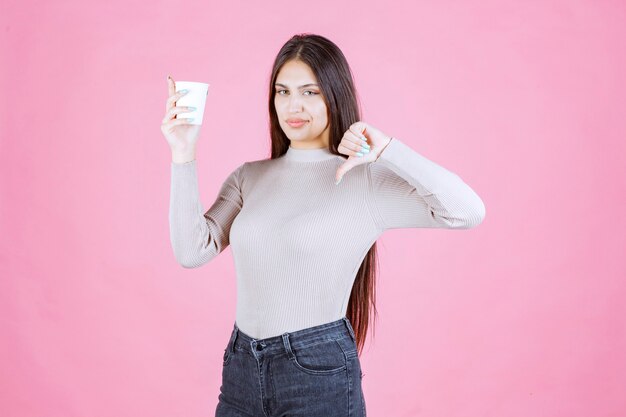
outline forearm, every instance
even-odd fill
[[[188,162],[180,163],[172,162],[171,167],[171,181],[169,215],[170,239],[173,251],[177,262],[183,266],[189,268],[197,267],[209,261],[217,252],[214,246],[209,246],[210,238],[210,231],[203,214],[203,208],[200,201],[195,159]]]
[[[385,171],[378,169],[373,171],[374,187],[382,197],[377,198],[380,211],[386,215],[390,227],[410,225],[416,227],[470,228],[479,225],[485,217],[485,207],[478,194],[456,174],[422,155],[394,137],[379,154],[374,166],[387,168],[412,186],[423,202],[427,204],[429,210],[425,211],[422,202],[411,194],[410,187],[386,177]],[[415,204],[415,210],[405,207],[404,204]]]

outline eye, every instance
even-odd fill
[[[311,90],[305,90],[304,93],[312,93],[310,94],[304,94],[310,96],[316,95],[320,94],[316,92]],[[287,92],[287,90],[281,89],[280,90],[276,90],[276,94],[281,95],[283,95],[282,92]]]

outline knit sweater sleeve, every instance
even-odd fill
[[[400,228],[431,228],[468,229],[479,225],[485,217],[485,206],[480,197],[457,175],[423,156],[393,136],[392,139],[379,155],[377,160],[368,164],[368,172],[370,191],[369,201],[374,215],[375,222],[381,230]]]
[[[245,163],[232,171],[223,183],[212,206],[205,213],[200,200],[196,160],[185,163],[179,163],[171,162],[171,182],[169,216],[170,240],[175,258],[180,265],[186,268],[196,268],[210,261],[225,249],[229,244],[229,234],[232,223],[244,204],[241,189],[241,182],[242,170]]]

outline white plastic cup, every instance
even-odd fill
[[[190,92],[184,95],[176,101],[176,106],[188,106],[195,107],[196,110],[189,112],[185,112],[177,114],[177,118],[194,118],[189,124],[202,125],[203,117],[206,101],[208,94],[208,89],[210,84],[190,81],[176,81],[175,84],[176,88],[176,92],[186,89]]]

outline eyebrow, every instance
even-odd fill
[[[300,86],[297,88],[302,88],[312,86],[318,86],[318,84],[313,83],[309,83]],[[275,86],[278,86],[288,88],[286,85],[280,83],[276,83]]]

